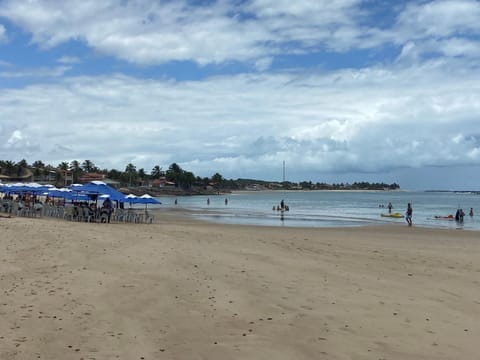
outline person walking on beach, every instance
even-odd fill
[[[106,219],[107,223],[110,223],[111,217],[111,215],[113,211],[113,206],[112,202],[108,196],[104,201],[102,205],[102,210],[106,213],[107,217]]]
[[[407,207],[406,216],[407,217],[405,217],[408,224],[408,226],[412,226],[412,218],[413,210],[411,204],[412,203],[408,203]]]

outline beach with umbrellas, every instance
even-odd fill
[[[62,188],[57,188],[52,185],[44,185],[36,183],[24,183],[0,184],[0,212],[5,216],[43,217],[53,217],[73,221],[109,223],[110,222],[153,223],[154,215],[148,210],[148,205],[161,205],[158,200],[148,194],[137,196],[132,194],[126,195],[101,181],[93,181],[85,184],[75,184]]]

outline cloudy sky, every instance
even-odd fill
[[[332,0],[93,0],[71,1],[49,0],[0,0],[0,160],[40,160],[53,165],[72,160],[90,160],[101,168],[124,170],[128,162],[149,172],[156,164],[165,169],[173,162],[203,178],[218,172],[228,179],[247,178],[282,180],[282,165],[285,160],[287,181],[339,182],[363,181],[396,182],[406,189],[480,189],[480,1],[474,0]]]

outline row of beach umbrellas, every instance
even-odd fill
[[[36,183],[28,183],[0,184],[0,192],[8,194],[17,194],[30,193],[39,196],[47,196],[53,198],[62,198],[67,200],[80,201],[84,201],[109,198],[113,201],[132,204],[161,204],[158,200],[148,194],[140,196],[136,196],[132,194],[126,195],[100,181],[93,181],[86,184],[74,184],[64,188],[57,188],[52,185],[43,185]]]

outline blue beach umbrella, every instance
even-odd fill
[[[76,200],[76,201],[80,200],[84,201],[89,199],[87,195],[75,192],[70,189],[66,188],[54,188],[56,189],[51,189],[43,193],[43,195],[46,195],[53,198],[62,198],[66,200]]]
[[[112,187],[108,186],[106,183],[99,181],[93,181],[84,185],[76,184],[69,186],[73,191],[89,195],[91,198],[98,197],[102,195],[109,195],[110,200],[122,202],[125,196],[125,195]]]
[[[152,204],[159,205],[162,203],[156,199],[148,194],[144,194],[136,199],[136,203],[139,204],[145,204],[145,209],[147,209],[148,204]]]
[[[137,199],[139,199],[139,203],[144,204],[161,204],[161,202],[156,199],[148,194],[144,194]]]
[[[131,208],[132,203],[133,204],[136,204],[138,199],[139,198],[135,195],[133,194],[129,194],[124,197],[124,198],[121,202],[125,203],[129,203]]]

